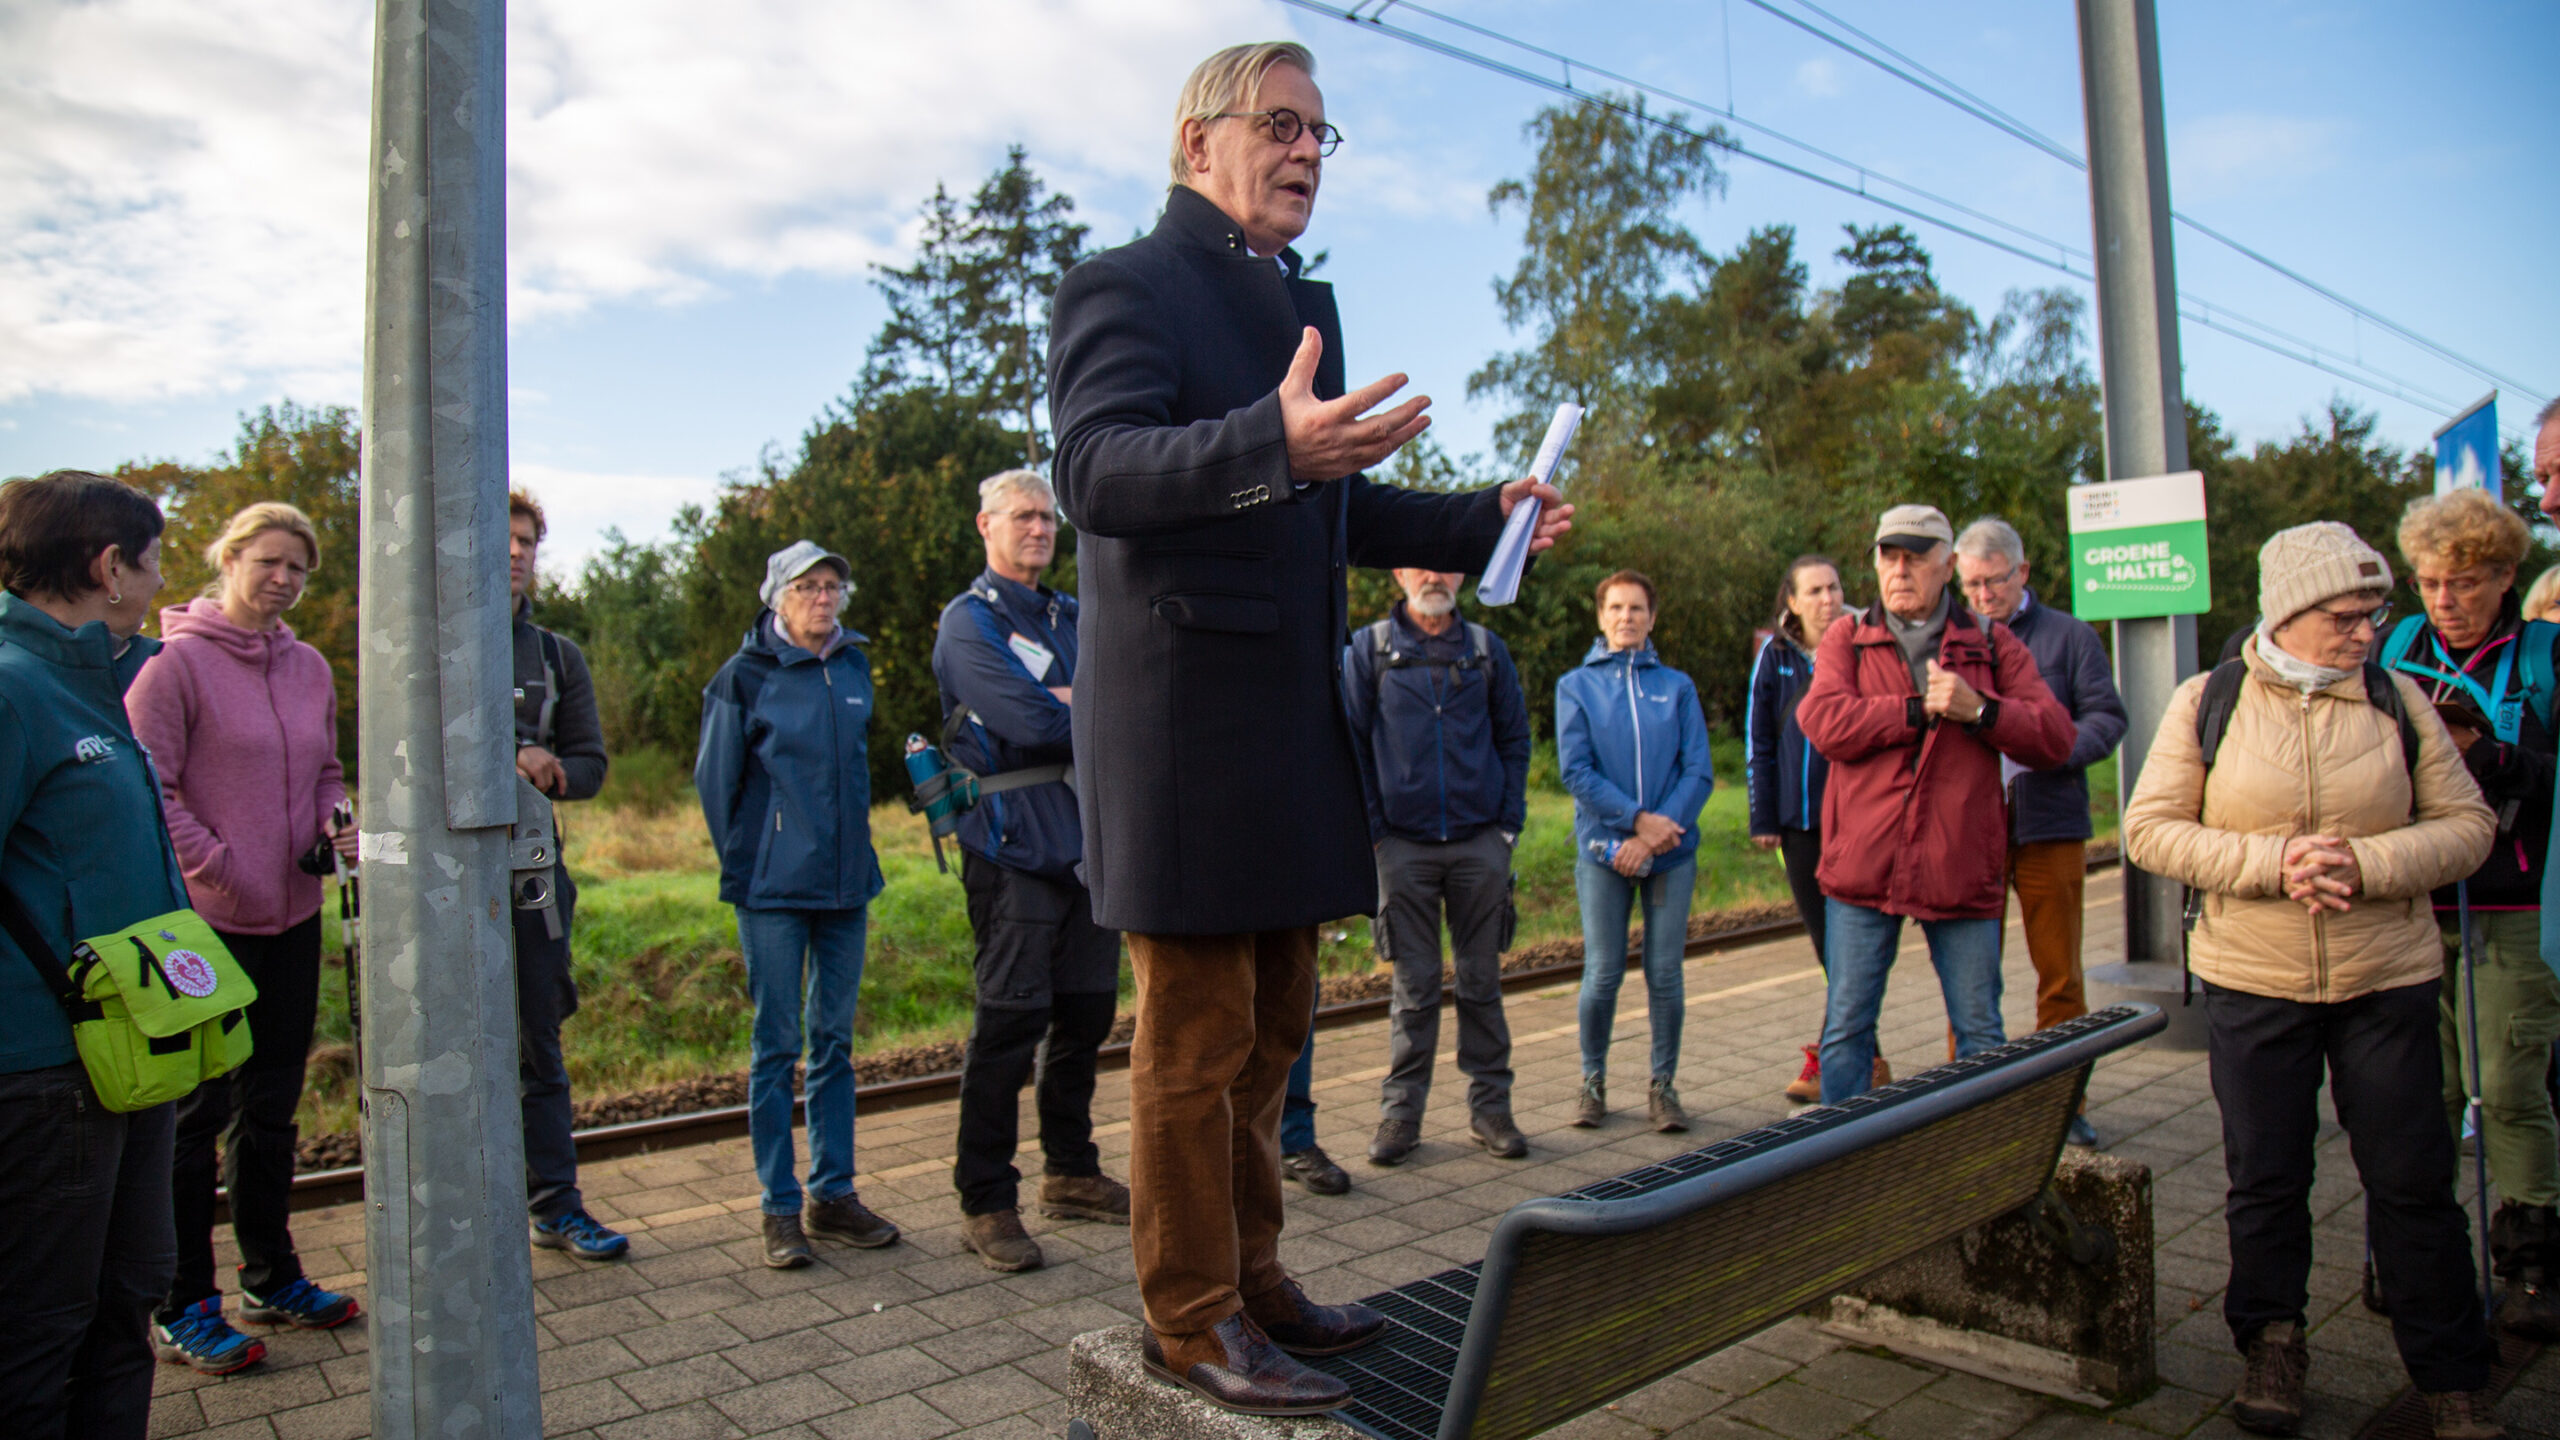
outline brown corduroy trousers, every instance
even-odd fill
[[[2045,1029],[2087,1013],[2082,976],[2083,902],[2086,874],[2085,842],[2074,840],[2015,844],[2010,851],[2009,879],[2017,894],[2030,960],[2037,977],[2036,1029]]]
[[[1286,1278],[1277,1254],[1284,1218],[1278,1135],[1287,1077],[1308,1032],[1317,980],[1317,931],[1307,927],[1244,935],[1127,935],[1137,991],[1136,1027],[1130,1059],[1132,1247],[1146,1320],[1160,1335],[1177,1336],[1210,1329]]]

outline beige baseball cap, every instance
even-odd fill
[[[1926,552],[1938,544],[1952,545],[1955,539],[1952,526],[1943,513],[1934,507],[1920,504],[1904,504],[1891,507],[1881,515],[1873,544],[1879,548],[1889,546],[1918,553]]]

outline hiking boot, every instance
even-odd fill
[[[1319,1146],[1312,1145],[1303,1150],[1286,1153],[1281,1158],[1281,1170],[1284,1178],[1299,1183],[1312,1193],[1331,1196],[1345,1194],[1352,1188],[1349,1175]]]
[[[2510,1199],[2501,1204],[2489,1226],[2493,1274],[2505,1282],[2495,1321],[2509,1332],[2543,1343],[2560,1341],[2560,1295],[2552,1284],[2555,1255],[2560,1255],[2560,1218],[2550,1206],[2532,1206]]]
[[[1381,1120],[1368,1152],[1369,1161],[1374,1165],[1391,1166],[1399,1164],[1417,1148],[1419,1141],[1419,1128],[1416,1120],[1391,1118]]]
[[[2505,1440],[2507,1433],[2497,1419],[2487,1391],[2424,1393],[2433,1435],[2438,1440]]]
[[[2246,1348],[2246,1370],[2240,1386],[2231,1403],[2231,1416],[2242,1428],[2258,1434],[2290,1436],[2296,1433],[2303,1417],[2308,1355],[2300,1324],[2292,1322],[2272,1322],[2263,1327]]]
[[[2094,1151],[2099,1148],[2099,1137],[2093,1126],[2084,1115],[2074,1115],[2070,1121],[2066,1131],[2066,1145]]]
[[[1800,1074],[1785,1086],[1783,1093],[1787,1100],[1806,1103],[1819,1101],[1821,1091],[1818,1046],[1808,1045],[1803,1047],[1804,1061]]]
[[[1602,1124],[1607,1114],[1604,1076],[1589,1073],[1583,1079],[1572,1124],[1579,1128],[1595,1128]]]
[[[870,1211],[850,1191],[842,1196],[811,1202],[804,1211],[806,1233],[812,1236],[840,1241],[861,1248],[879,1248],[895,1242],[900,1233],[896,1225]]]
[[[152,1345],[161,1362],[184,1364],[202,1374],[219,1376],[233,1373],[264,1359],[267,1351],[262,1341],[240,1334],[223,1319],[221,1295],[215,1294],[186,1307],[174,1320],[155,1324],[151,1330]]]
[[[1015,1208],[964,1217],[963,1240],[968,1249],[977,1254],[988,1268],[1004,1272],[1015,1272],[1038,1268],[1044,1263],[1044,1257],[1036,1242],[1026,1233]]]
[[[537,1220],[532,1223],[532,1243],[538,1247],[562,1250],[579,1259],[591,1261],[605,1261],[621,1258],[629,1249],[629,1238],[598,1221],[583,1208],[576,1208],[548,1220]]]
[[[812,1251],[798,1215],[765,1214],[763,1218],[764,1262],[769,1268],[782,1269],[798,1268],[812,1263]]]
[[[1669,1076],[1655,1077],[1650,1084],[1648,1096],[1648,1119],[1653,1128],[1659,1133],[1681,1133],[1689,1129],[1689,1121]]]
[[[359,1314],[358,1303],[353,1297],[324,1289],[300,1277],[264,1298],[244,1290],[239,1315],[244,1322],[292,1326],[305,1329],[332,1329]]]
[[[1522,1159],[1528,1153],[1525,1139],[1508,1112],[1487,1112],[1471,1116],[1470,1132],[1495,1158]]]
[[[1040,1213],[1053,1218],[1090,1220],[1109,1224],[1128,1225],[1130,1218],[1130,1193],[1125,1185],[1105,1175],[1075,1176],[1050,1174],[1043,1177],[1039,1201]]]

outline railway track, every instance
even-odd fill
[[[739,1105],[584,1129],[574,1135],[581,1164],[632,1154],[710,1142],[747,1134],[747,1106]],[[958,1094],[960,1074],[955,1070],[862,1086],[859,1102],[868,1113],[947,1101]],[[292,1184],[292,1208],[302,1210],[352,1202],[362,1198],[363,1172],[360,1166],[298,1174]],[[1689,958],[1740,948],[1803,932],[1802,921],[1790,919],[1746,925],[1691,940],[1684,949]],[[1321,1007],[1314,1021],[1319,1030],[1361,1023],[1387,1014],[1391,997],[1377,996]],[[1581,975],[1579,958],[1505,974],[1501,986],[1506,993],[1538,988]],[[1099,1053],[1099,1068],[1106,1070],[1126,1067],[1130,1047],[1124,1042],[1104,1046]],[[2115,863],[2113,847],[2101,851],[2093,845],[2089,868],[2094,871]]]

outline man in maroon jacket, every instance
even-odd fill
[[[1835,621],[1817,648],[1814,679],[1798,705],[1797,720],[1809,740],[1831,763],[1823,811],[1824,854],[1817,877],[1826,898],[1828,1003],[1820,1056],[1824,1103],[1836,1103],[1868,1088],[1875,1058],[1877,1017],[1906,916],[1922,924],[1961,1058],[2002,1044],[2000,960],[2008,832],[2000,774],[2002,755],[2031,770],[2060,765],[2071,753],[2076,727],[2044,683],[2032,654],[2005,626],[1978,618],[1952,596],[1953,529],[1940,510],[1904,504],[1884,512],[1873,549],[1881,602]]]

